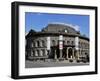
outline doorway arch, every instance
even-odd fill
[[[71,58],[73,55],[73,50],[74,49],[70,48],[68,50],[68,58]]]

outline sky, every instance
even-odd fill
[[[34,29],[36,31],[41,31],[41,29],[42,29],[48,25],[50,23],[54,23],[55,22],[68,24],[77,25],[79,26],[80,33],[83,35],[84,33],[88,38],[89,36],[89,15],[82,15],[68,14],[58,14],[44,13],[40,13],[36,12],[38,13],[34,12],[36,13],[32,12],[25,12],[25,30],[27,34],[30,30],[30,29]]]

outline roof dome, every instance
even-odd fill
[[[47,24],[49,25],[43,29],[42,28],[42,32],[47,32],[56,33],[60,32],[67,33],[71,33],[76,34],[80,31],[77,31],[73,28],[75,28],[73,25],[61,23],[49,23],[51,24]]]

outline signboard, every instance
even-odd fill
[[[62,51],[63,47],[63,35],[60,35],[59,38],[59,49],[61,49]]]
[[[47,37],[47,50],[50,50],[50,37]]]
[[[59,38],[60,41],[63,41],[63,35],[60,35]]]
[[[79,48],[79,37],[75,37],[75,49],[78,50]]]

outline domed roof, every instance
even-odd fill
[[[80,32],[75,30],[73,25],[61,23],[49,23],[51,24],[47,24],[49,25],[43,29],[42,28],[42,32],[46,32],[57,33],[61,32],[66,33],[78,34],[76,33]]]
[[[67,36],[73,36],[71,37],[79,36],[79,37],[84,39],[89,40],[89,38],[80,34],[80,32],[78,28],[78,26],[68,24],[58,23],[51,23],[49,24],[44,28],[40,31],[38,32],[32,29],[30,30],[26,36],[26,40],[28,37],[34,37],[38,36],[36,37],[41,36],[49,36],[47,35],[51,36],[55,36],[54,35],[58,36],[62,34],[62,35]]]

